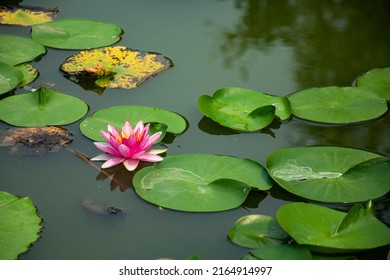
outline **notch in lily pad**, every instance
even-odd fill
[[[267,190],[271,188],[272,183],[265,169],[258,163],[248,159],[226,156],[202,154],[189,154],[183,155],[168,156],[162,161],[150,167],[146,167],[137,172],[133,178],[133,185],[137,194],[143,199],[153,204],[169,209],[192,212],[212,212],[229,210],[240,206],[246,199],[251,190]]]
[[[88,105],[82,100],[71,95],[57,92],[42,86],[38,90],[27,93],[10,96],[0,101],[0,120],[15,126],[36,126],[59,125],[63,125],[75,122],[84,116],[88,110]]]
[[[149,52],[132,49],[122,46],[115,46],[113,47],[108,47],[91,50],[82,51],[68,58],[60,67],[62,71],[72,76],[81,77],[76,79],[70,78],[77,83],[83,84],[87,84],[88,80],[92,80],[95,85],[101,88],[120,88],[131,89],[137,87],[146,81],[159,74],[165,70],[173,66],[172,61],[161,54],[154,52]]]
[[[277,117],[282,120],[286,120],[290,117],[291,111],[289,102],[287,98],[275,96],[247,89],[230,87],[220,89],[215,92],[213,96],[203,95],[199,97],[198,102],[199,110],[207,117],[223,126],[239,131],[250,132],[259,130],[268,126]]]
[[[102,130],[106,131],[109,124],[119,128],[127,121],[133,124],[137,123],[141,120],[145,123],[151,123],[150,129],[150,133],[154,133],[161,130],[163,133],[158,142],[162,140],[166,133],[177,134],[183,133],[187,127],[187,122],[182,116],[175,112],[160,108],[143,106],[115,106],[96,111],[93,115],[86,118],[80,123],[80,129],[83,135],[95,141],[100,142],[105,141],[100,131]]]
[[[62,49],[87,49],[103,47],[113,44],[119,41],[123,32],[121,28],[115,24],[99,21],[80,18],[65,18],[67,19],[56,20],[42,24],[34,25],[32,28],[32,38],[41,44],[48,47]]]
[[[293,93],[288,98],[291,104],[292,114],[299,118],[315,122],[334,124],[349,124],[371,120],[382,116],[388,109],[386,101],[373,92],[361,87],[343,87],[332,86],[328,87],[320,87],[307,89]]]

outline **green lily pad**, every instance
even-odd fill
[[[28,126],[64,125],[74,122],[83,117],[88,112],[88,105],[82,100],[71,95],[60,93],[41,86],[38,90],[28,93],[10,96],[0,101],[0,119],[5,122],[15,126]]]
[[[263,215],[253,214],[242,217],[236,221],[234,225],[229,229],[228,236],[231,242],[235,244],[243,247],[252,248],[258,248],[271,245],[281,244],[285,243],[289,236],[279,225],[275,219],[271,217]]]
[[[312,258],[311,252],[305,247],[294,244],[280,244],[276,245],[266,246],[253,250],[250,252],[256,259],[267,260],[311,260]]]
[[[43,45],[54,48],[65,49],[85,49],[96,48],[110,45],[119,41],[122,33],[122,29],[116,25],[99,21],[77,18],[68,18],[35,25],[32,28],[32,38]]]
[[[47,22],[52,21],[57,14],[59,10],[55,8],[51,9],[36,7],[27,7],[20,6],[12,7],[10,6],[6,7],[2,6],[0,9],[0,24],[11,25],[25,26],[29,26],[33,25]]]
[[[354,87],[342,87],[330,86],[332,87],[312,88],[296,92],[289,96],[293,115],[299,118],[316,122],[336,124],[346,124],[370,120],[378,117],[384,114],[387,110],[387,104],[385,100],[379,97],[374,93],[365,89]]]
[[[293,194],[312,200],[327,202],[356,202],[365,201],[383,196],[390,191],[390,159],[370,152],[355,149],[338,147],[300,147],[296,148],[291,148],[281,149],[274,151],[268,156],[266,165],[269,173],[274,180],[282,187]]]
[[[137,172],[133,179],[133,185],[137,194],[142,198],[147,201],[162,207],[181,211],[204,212],[222,211],[238,207],[244,202],[248,194],[251,189],[267,190],[271,187],[272,183],[265,169],[258,163],[252,160],[232,157],[202,154],[189,154],[185,155],[168,156],[162,161],[150,167],[146,167]]]
[[[22,82],[23,78],[23,74],[17,69],[16,69],[10,65],[2,62],[0,62],[0,95],[8,92],[15,88]]]
[[[82,51],[66,59],[60,68],[62,71],[71,75],[91,77],[96,80],[93,82],[98,86],[104,88],[124,88],[129,89],[134,88],[172,66],[173,64],[171,60],[161,54],[131,49],[121,46],[116,46]],[[79,80],[83,83],[83,78]]]
[[[107,130],[108,123],[120,129],[127,120],[134,125],[141,120],[145,123],[158,123],[163,124],[162,128],[165,128],[166,132],[174,134],[180,134],[184,132],[187,127],[187,122],[182,116],[174,112],[159,108],[140,106],[118,106],[107,108],[97,111],[91,116],[84,119],[80,124],[80,129],[83,135],[95,141],[101,142],[105,141],[100,131],[103,130]],[[154,131],[160,130],[156,126]]]
[[[373,69],[361,76],[357,79],[356,83],[359,88],[364,88],[369,90],[375,93],[380,97],[389,101],[390,99],[390,67],[385,68],[381,68]]]
[[[37,69],[31,65],[26,63],[23,64],[21,64],[13,67],[20,71],[23,75],[23,78],[21,82],[18,86],[19,87],[23,87],[32,82],[38,77],[39,73]]]
[[[31,61],[41,55],[46,53],[45,47],[40,44],[32,39],[15,35],[7,34],[0,34],[0,61],[9,64],[13,66],[19,64]]]
[[[39,238],[39,233],[41,229],[40,223],[42,219],[36,214],[36,209],[29,197],[18,197],[8,193],[0,191],[0,259],[5,260],[15,259],[22,253],[28,250],[28,247]]]
[[[223,88],[216,91],[213,96],[203,95],[199,97],[198,104],[199,110],[206,116],[223,126],[240,131],[254,131],[259,130],[267,126],[273,121],[276,116],[283,120],[290,118],[291,111],[289,102],[287,98],[283,97],[272,96],[267,94],[247,89],[237,88]]]
[[[380,247],[390,243],[390,229],[376,218],[360,204],[355,205],[348,213],[338,211],[325,207],[304,203],[292,203],[282,206],[277,213],[277,219],[280,225],[298,244],[310,246],[310,250],[314,251],[332,253],[347,251],[364,250]]]

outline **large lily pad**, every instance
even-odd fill
[[[384,114],[388,108],[385,100],[379,97],[371,91],[355,87],[342,87],[330,86],[332,87],[313,88],[300,91],[289,96],[293,115],[303,119],[318,122],[336,124],[346,124],[370,120],[378,117]]]
[[[385,99],[389,101],[390,99],[390,67],[385,68],[381,68],[373,69],[364,74],[357,79],[356,83],[358,87],[365,88],[374,92],[380,97]]]
[[[273,245],[281,244],[285,243],[289,236],[279,225],[275,219],[271,217],[263,215],[252,214],[242,217],[236,221],[232,228],[229,229],[228,236],[233,243],[243,247],[252,248],[258,248]]]
[[[85,115],[88,110],[88,105],[80,99],[71,95],[60,93],[41,86],[39,89],[33,92],[11,96],[0,101],[0,119],[3,121],[16,126],[34,126],[57,125],[65,125],[76,121]]]
[[[8,92],[15,88],[21,83],[23,79],[23,75],[22,72],[8,64],[1,62],[0,63],[0,94],[3,94]]]
[[[163,124],[167,132],[174,134],[180,134],[184,132],[187,127],[187,122],[182,116],[174,112],[160,108],[141,106],[117,106],[107,108],[97,111],[91,116],[84,119],[80,124],[80,130],[85,136],[95,141],[99,141],[100,142],[105,141],[100,131],[103,130],[107,130],[107,125],[110,124],[118,128],[122,127],[126,120],[132,124],[136,124],[141,120],[145,123],[158,123]]]
[[[29,26],[43,23],[47,22],[52,21],[57,14],[59,10],[55,8],[51,9],[36,7],[28,7],[18,6],[14,7],[8,6],[2,6],[0,9],[0,24],[10,25]]]
[[[40,223],[42,219],[37,215],[35,206],[33,204],[30,198],[26,197],[18,197],[8,193],[0,191],[0,259],[6,260],[15,259],[22,253],[28,250],[29,245],[39,238],[39,233],[41,229]]]
[[[0,34],[0,61],[11,65],[15,65],[31,61],[41,55],[46,53],[45,47],[40,44],[32,39],[16,35],[6,34]]]
[[[116,25],[99,21],[77,18],[66,18],[68,19],[63,19],[32,26],[32,38],[43,45],[54,48],[65,49],[85,49],[96,48],[110,45],[115,43],[120,40],[120,36],[122,33],[122,29]]]
[[[65,72],[71,75],[92,77],[96,85],[103,88],[123,88],[130,89],[138,86],[147,80],[155,76],[173,65],[170,59],[158,53],[141,51],[128,48],[121,46],[109,47],[91,50],[82,51],[70,57],[61,65],[60,69]]]
[[[223,126],[240,131],[254,131],[259,130],[267,126],[273,121],[275,116],[276,116],[283,120],[288,119],[290,116],[291,111],[289,102],[287,98],[283,97],[272,96],[267,94],[247,89],[237,88],[223,88],[216,91],[213,96],[201,95],[198,101],[198,107],[203,114]]]
[[[312,200],[328,202],[354,202],[365,201],[383,196],[390,191],[390,159],[370,152],[355,149],[338,147],[301,147],[297,148],[287,148],[274,151],[268,156],[266,165],[269,173],[274,180],[281,186],[288,191],[296,195]]]
[[[245,200],[248,194],[251,189],[264,190],[268,190],[272,184],[270,179],[265,169],[257,162],[247,159],[224,156],[201,154],[189,154],[166,157],[163,161],[152,166],[144,168],[137,172],[133,179],[133,185],[137,194],[142,198],[147,201],[162,207],[176,210],[198,212],[208,212],[228,210],[240,206]]]
[[[304,245],[308,245],[312,251],[327,252],[336,252],[362,250],[375,248],[386,245],[390,243],[390,229],[384,224],[374,217],[369,210],[365,209],[362,205],[358,204],[351,208],[348,214],[325,207],[304,203],[292,203],[282,206],[277,213],[277,219],[281,227],[299,244]]]

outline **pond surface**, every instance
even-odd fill
[[[60,64],[75,51],[49,49],[41,60],[32,63],[40,72],[40,77],[29,86],[52,84],[52,89],[80,97],[91,107],[87,116],[100,109],[120,105],[156,106],[177,112],[187,119],[189,126],[185,132],[166,144],[169,155],[196,153],[209,153],[249,158],[264,165],[268,154],[275,149],[300,146],[326,145],[358,148],[390,156],[390,115],[357,125],[333,127],[309,124],[295,119],[273,124],[271,128],[255,133],[233,133],[204,118],[197,108],[198,97],[203,94],[211,94],[219,88],[232,86],[246,88],[284,97],[295,91],[314,86],[350,86],[359,75],[373,68],[388,67],[390,63],[390,1],[349,1],[337,0],[321,1],[211,0],[207,1],[159,0],[123,0],[109,1],[43,0],[39,1],[24,1],[23,4],[58,8],[60,12],[57,18],[79,17],[115,23],[125,31],[118,44],[139,50],[159,52],[173,60],[173,67],[135,89],[106,89],[103,94],[87,91],[64,77],[58,69]],[[23,196],[29,196],[37,206],[39,214],[43,219],[41,237],[20,259],[149,259],[166,258],[185,259],[195,254],[204,259],[239,259],[250,250],[233,245],[226,237],[229,229],[239,217],[253,213],[273,216],[281,205],[297,199],[274,186],[269,193],[251,195],[243,207],[219,213],[190,213],[161,209],[140,199],[131,188],[131,178],[117,175],[121,187],[67,149],[41,156],[19,156],[10,154],[8,148],[2,147],[0,151],[0,190]],[[99,154],[93,143],[79,132],[78,123],[64,126],[73,133],[74,140],[68,147],[89,157]],[[87,198],[125,209],[123,215],[100,215],[87,211],[80,203],[80,198]],[[0,32],[30,36],[30,27],[0,26]],[[390,207],[387,203],[380,215],[390,225]],[[376,254],[363,254],[360,258],[384,258],[383,251]],[[0,123],[0,129],[9,128],[8,124]]]

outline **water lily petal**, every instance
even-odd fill
[[[142,133],[142,132],[144,129],[144,125],[142,121],[139,121],[136,125],[134,129],[134,134],[137,135],[138,133]]]
[[[162,148],[164,149],[152,149],[147,152],[150,154],[159,154],[163,153],[167,151],[167,148]]]
[[[147,153],[142,154],[139,158],[139,160],[150,162],[158,162],[163,160],[163,157],[159,156],[155,154]]]
[[[132,152],[131,148],[123,144],[120,144],[118,148],[122,156],[126,158],[132,158],[133,153]]]
[[[126,138],[130,138],[129,137],[133,131],[133,129],[129,121],[126,121],[122,128],[122,137],[128,139]]]
[[[128,159],[123,162],[123,163],[126,169],[130,171],[132,171],[136,169],[139,163],[139,160]]]
[[[94,157],[89,160],[93,161],[106,161],[113,157],[112,155],[108,154],[101,154],[99,155]]]
[[[160,137],[162,133],[161,131],[155,133],[146,139],[148,140],[144,143],[143,143],[142,147],[144,150],[148,150]]]
[[[94,142],[95,146],[99,149],[105,152],[116,156],[120,156],[121,155],[120,152],[113,148],[109,143],[99,142]]]
[[[119,164],[126,160],[126,158],[122,157],[112,157],[104,163],[101,167],[104,168],[108,168]]]

